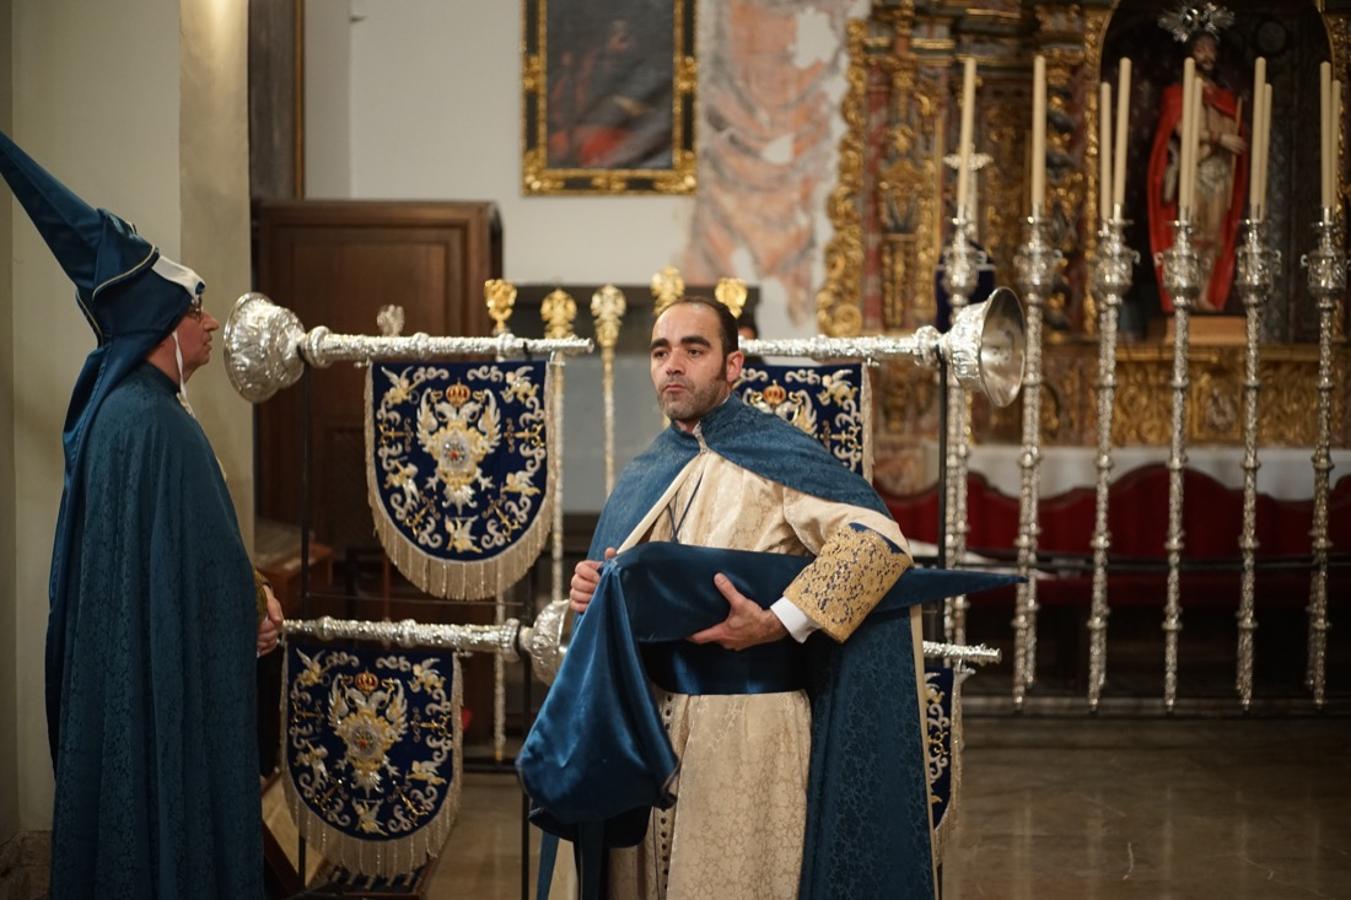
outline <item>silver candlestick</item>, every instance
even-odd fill
[[[588,354],[594,349],[591,340],[572,337],[560,339],[522,339],[505,330],[491,337],[432,336],[421,332],[410,335],[384,334],[377,336],[332,333],[325,325],[306,330],[293,312],[272,302],[266,295],[250,292],[238,298],[223,329],[226,371],[232,385],[247,401],[258,404],[270,398],[273,394],[298,382],[306,364],[321,369],[340,361],[367,364],[374,360],[432,360],[464,355],[490,355],[506,358],[555,353]]]
[[[967,478],[969,447],[967,392],[951,369],[947,378],[948,407],[947,458],[943,461],[945,466],[946,512],[944,541],[949,551],[947,558],[952,566],[960,566],[965,552],[965,540],[967,532]],[[974,245],[970,238],[971,223],[963,210],[953,221],[952,239],[943,254],[944,286],[949,296],[951,319],[954,323],[978,284],[979,268],[986,260],[986,254]],[[950,597],[945,608],[945,635],[954,643],[965,643],[966,596]]]
[[[1327,612],[1327,576],[1328,554],[1331,544],[1328,535],[1328,508],[1329,474],[1333,466],[1330,458],[1332,393],[1335,387],[1332,370],[1332,343],[1339,300],[1346,288],[1347,262],[1343,249],[1339,218],[1335,209],[1324,208],[1320,221],[1314,226],[1319,238],[1316,249],[1302,257],[1302,264],[1307,268],[1310,291],[1317,300],[1320,320],[1316,443],[1313,456],[1314,479],[1313,518],[1311,533],[1314,563],[1309,606],[1308,658],[1305,683],[1312,689],[1315,705],[1321,708],[1325,703],[1327,631],[1329,627]]]
[[[1090,634],[1088,696],[1090,709],[1097,710],[1106,676],[1106,629],[1110,612],[1108,600],[1108,557],[1111,541],[1109,526],[1109,479],[1112,466],[1112,434],[1116,381],[1116,353],[1119,309],[1124,296],[1131,288],[1133,266],[1139,261],[1139,253],[1127,246],[1123,233],[1130,222],[1117,215],[1103,223],[1100,233],[1094,276],[1095,292],[1099,302],[1099,351],[1097,389],[1097,430],[1095,528],[1092,543],[1094,558],[1091,607],[1088,627]]]
[[[1239,609],[1236,615],[1238,624],[1236,688],[1245,711],[1252,701],[1255,621],[1255,577],[1257,472],[1259,465],[1257,455],[1258,406],[1260,388],[1259,349],[1261,307],[1273,288],[1275,275],[1280,263],[1280,253],[1269,248],[1267,240],[1267,222],[1250,218],[1244,222],[1244,240],[1237,252],[1237,284],[1246,312],[1245,375],[1244,386],[1244,456],[1242,465],[1244,472],[1243,507],[1240,545],[1243,561]]]
[[[1172,299],[1174,307],[1174,340],[1170,455],[1167,464],[1169,475],[1168,532],[1165,546],[1168,564],[1164,623],[1162,627],[1165,635],[1165,669],[1164,702],[1166,711],[1171,712],[1176,701],[1178,665],[1178,636],[1181,629],[1180,586],[1180,565],[1184,541],[1183,526],[1183,479],[1186,460],[1185,435],[1189,378],[1189,314],[1202,286],[1199,257],[1192,242],[1193,227],[1189,221],[1174,221],[1174,242],[1171,248],[1159,254],[1163,271],[1163,286]]]
[[[1053,289],[1055,274],[1064,256],[1047,241],[1045,218],[1035,215],[1027,219],[1027,238],[1015,257],[1016,273],[1026,302],[1027,352],[1023,382],[1022,449],[1019,459],[1020,473],[1018,556],[1018,573],[1026,580],[1018,586],[1014,621],[1015,637],[1013,687],[1014,706],[1021,708],[1027,690],[1035,681],[1037,595],[1035,573],[1039,531],[1040,399],[1042,376],[1042,327],[1044,302]]]
[[[281,628],[286,639],[301,637],[323,641],[348,640],[377,641],[402,647],[420,647],[444,649],[464,654],[489,653],[510,662],[516,662],[523,654],[531,657],[533,674],[547,685],[552,683],[566,652],[564,632],[568,616],[568,601],[558,601],[546,605],[536,616],[533,625],[523,626],[515,617],[493,625],[425,624],[408,619],[399,622],[332,619],[327,616],[312,620],[287,620]],[[983,647],[968,648],[979,654]]]

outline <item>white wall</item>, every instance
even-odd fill
[[[677,261],[684,246],[693,200],[685,197],[524,197],[521,193],[521,3],[466,0],[406,0],[398,3],[360,2],[353,7],[360,19],[351,27],[351,113],[352,195],[359,198],[489,200],[498,203],[505,229],[505,275],[513,281],[646,283],[658,268]],[[307,141],[327,139],[310,130]]]
[[[315,16],[317,7],[351,6],[350,49],[335,31],[323,29],[324,40],[307,42],[307,79],[328,78],[327,56],[350,54],[350,196],[369,199],[491,200],[497,204],[505,226],[504,276],[519,283],[537,282],[646,284],[659,267],[682,262],[690,236],[695,198],[635,195],[619,197],[526,197],[521,192],[522,101],[521,88],[521,4],[514,2],[479,3],[468,0],[406,0],[397,4],[350,0],[310,0],[306,15]],[[568,372],[566,508],[583,511],[599,509],[605,497],[603,454],[599,440],[600,374],[597,359],[571,362]],[[621,465],[639,451],[661,427],[643,358],[620,357],[618,366],[616,455]],[[792,336],[812,329],[811,322],[796,327],[789,322],[777,282],[763,284],[760,324],[766,336]],[[307,145],[325,144],[327,153],[341,142],[311,118],[306,125]],[[628,302],[645,306],[652,301],[645,291]],[[578,297],[584,317],[589,297]],[[808,40],[833,42],[829,34]],[[727,272],[753,278],[753,272]],[[833,45],[819,52],[829,57]]]
[[[140,0],[130,3],[92,5],[78,0],[16,0],[14,13],[14,139],[78,194],[95,204],[116,210],[173,257],[179,252],[178,109],[178,13],[176,0]],[[77,309],[70,284],[23,213],[14,212],[14,322],[16,517],[25,525],[15,541],[19,640],[17,644],[19,804],[22,829],[50,827],[52,786],[43,697],[48,567],[62,480],[61,428],[66,404],[82,359],[94,346],[94,338]]]
[[[305,142],[305,196],[312,198],[346,198],[352,195],[350,103],[351,99],[351,12],[349,0],[309,0],[305,6],[304,132],[313,137]]]
[[[232,292],[248,284],[247,184],[241,194],[238,182],[247,165],[246,125],[242,110],[244,4],[229,0],[184,0],[181,20],[179,0],[121,0],[117,4],[69,0],[13,0],[13,32],[3,46],[13,52],[12,137],[86,200],[119,212],[167,254],[198,268],[213,285],[207,305],[223,318]],[[17,734],[18,822],[22,830],[50,827],[52,787],[43,698],[48,566],[62,480],[61,427],[73,379],[95,340],[73,302],[73,289],[18,205],[13,206],[13,328],[4,332],[13,365],[13,434],[15,521],[12,576],[18,611],[11,640],[0,647],[0,658],[14,660],[17,704],[11,718],[0,718],[0,731]],[[236,488],[247,496],[252,466],[248,418],[238,418],[226,391],[206,374],[193,381],[195,401]],[[190,41],[180,58],[180,34]],[[180,117],[180,102],[193,108]]]
[[[247,139],[248,122],[247,59],[247,4],[238,0],[181,0],[180,107],[179,129],[181,236],[183,258],[208,284],[205,305],[223,324],[236,298],[251,289],[251,218]],[[189,383],[193,406],[226,471],[227,483],[247,547],[252,546],[254,497],[252,407],[231,388],[221,359],[223,341],[216,340],[218,356]]]
[[[369,199],[490,200],[498,205],[504,226],[504,275],[515,282],[647,283],[655,270],[680,260],[694,203],[690,197],[524,197],[521,192],[520,3],[416,0],[392,4],[351,1],[350,50],[334,29],[308,29],[306,80],[325,79],[333,67],[324,61],[350,52],[350,197]],[[600,366],[594,357],[568,364],[565,506],[570,510],[599,510],[605,496],[603,451],[600,442]],[[645,360],[620,357],[616,452],[621,464],[636,454],[662,425],[648,384]],[[307,112],[307,159],[318,143],[329,153],[341,143]],[[348,0],[309,0],[307,18],[315,15],[317,7],[348,6]],[[580,315],[587,316],[588,297],[579,297]],[[649,296],[629,297],[630,303],[649,304]]]

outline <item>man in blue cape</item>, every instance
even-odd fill
[[[605,506],[588,556],[573,576],[571,602],[580,615],[565,660],[517,761],[546,840],[541,880],[548,881],[553,835],[573,840],[583,896],[622,898],[934,898],[935,886],[923,729],[919,602],[1005,583],[1004,577],[913,570],[906,541],[872,488],[794,426],[742,404],[731,391],[742,369],[735,320],[722,304],[690,297],[671,306],[656,321],[650,350],[652,380],[671,425],[626,469]]]
[[[204,284],[194,272],[164,257],[117,215],[88,206],[0,133],[0,172],[76,288],[76,301],[98,340],[77,378],[63,429],[64,485],[52,558],[46,676],[48,725],[56,782],[52,843],[51,898],[254,898],[262,896],[261,820],[256,742],[255,658],[276,646],[281,609],[251,568],[218,461],[187,403],[187,378],[210,358],[211,334],[220,324],[200,305]]]

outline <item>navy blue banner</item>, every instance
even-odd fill
[[[538,556],[548,532],[551,497],[548,456],[550,406],[544,361],[493,363],[374,363],[370,366],[367,395],[367,470],[370,505],[382,544],[399,570],[420,588],[438,596],[467,600],[496,595],[519,579]]]
[[[832,455],[857,474],[863,474],[865,454],[865,427],[862,365],[857,363],[836,365],[775,365],[756,363],[746,365],[735,390],[747,405],[778,416],[821,442]]]
[[[325,857],[353,871],[369,875],[391,876],[412,870],[441,849],[458,812],[461,760],[461,689],[458,664],[451,651],[386,650],[292,642],[286,648],[284,747],[286,793],[302,836],[323,843]]]

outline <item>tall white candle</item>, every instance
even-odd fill
[[[1252,126],[1250,130],[1249,149],[1250,162],[1249,209],[1249,217],[1256,218],[1260,203],[1259,183],[1261,172],[1260,136],[1262,125],[1263,97],[1266,80],[1266,61],[1264,57],[1258,57],[1255,64],[1254,81],[1251,106],[1252,112]]]
[[[1099,142],[1099,195],[1100,217],[1105,222],[1112,218],[1111,199],[1112,172],[1111,167],[1112,152],[1111,123],[1112,112],[1111,105],[1111,85],[1105,81],[1100,83],[1099,94],[1100,127]]]
[[[1331,207],[1331,179],[1332,175],[1331,156],[1331,70],[1330,63],[1324,61],[1320,66],[1320,117],[1321,159],[1320,204],[1323,209]]]
[[[1191,160],[1191,130],[1193,99],[1192,87],[1195,75],[1193,58],[1189,57],[1184,61],[1184,73],[1182,87],[1182,119],[1179,146],[1178,203],[1178,219],[1189,220]]]
[[[973,169],[970,174],[970,180],[968,194],[968,203],[966,213],[966,218],[969,223],[969,235],[973,241],[979,241],[979,191],[980,175],[978,169]]]
[[[1258,206],[1258,218],[1265,218],[1267,203],[1269,176],[1269,155],[1272,118],[1272,107],[1273,89],[1270,83],[1264,85],[1262,95],[1262,130],[1261,134]]]
[[[1203,99],[1203,91],[1204,81],[1202,77],[1198,76],[1193,79],[1193,93],[1191,106],[1190,171],[1188,180],[1189,190],[1187,201],[1188,210],[1195,211],[1195,198],[1197,178],[1197,172],[1199,165],[1199,136],[1205,115],[1205,109]]]
[[[1113,163],[1113,207],[1124,207],[1124,201],[1129,113],[1131,73],[1131,59],[1123,57],[1120,61],[1117,101],[1117,117],[1115,131],[1115,157]]]
[[[1329,174],[1330,194],[1333,208],[1339,205],[1339,177],[1340,167],[1339,158],[1342,112],[1342,84],[1341,79],[1333,80],[1332,100],[1329,124]]]
[[[1249,217],[1253,219],[1259,219],[1261,215],[1262,198],[1264,194],[1263,175],[1263,148],[1264,118],[1266,114],[1265,97],[1266,84],[1255,86],[1252,110],[1252,124],[1249,151],[1250,156]]]
[[[1046,118],[1046,73],[1044,56],[1038,54],[1034,60],[1033,106],[1032,191],[1031,201],[1033,217],[1039,217],[1044,206],[1045,194]]]
[[[970,172],[969,171],[974,116],[976,67],[974,58],[968,57],[964,62],[962,101],[959,144],[958,187],[956,208],[959,216],[965,215],[967,208]]]

